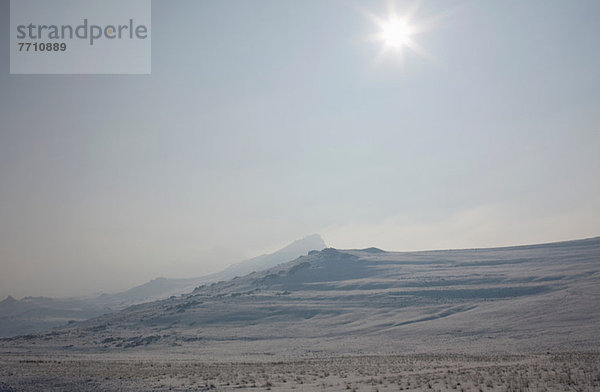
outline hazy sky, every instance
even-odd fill
[[[403,50],[401,63],[396,55],[379,56],[382,44],[366,38],[380,30],[365,15],[365,11],[386,18],[387,2],[322,0],[154,1],[152,21],[152,76],[80,76],[9,75],[9,0],[0,0],[0,115],[0,295],[68,295],[125,289],[158,276],[177,277],[196,276],[222,269],[234,261],[268,251],[317,231],[329,245],[340,248],[376,246],[391,250],[494,246],[600,236],[600,2],[596,0],[423,1],[413,23],[435,18],[435,28],[413,37],[431,56]],[[399,11],[410,2],[397,2]]]

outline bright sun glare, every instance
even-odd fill
[[[396,18],[392,18],[381,24],[381,39],[387,47],[398,50],[407,45],[410,44],[410,40],[412,33],[412,27],[404,20]]]
[[[366,17],[372,21],[378,30],[378,31],[369,37],[374,41],[381,43],[381,50],[377,58],[378,62],[382,60],[385,55],[393,54],[398,59],[402,60],[407,49],[422,56],[430,58],[430,54],[415,41],[415,36],[433,27],[431,21],[419,22],[415,21],[414,17],[418,10],[420,2],[416,1],[410,6],[406,7],[402,12],[398,12],[393,0],[388,0],[388,13],[386,17],[380,17],[366,11],[363,11]]]

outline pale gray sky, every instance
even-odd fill
[[[68,295],[124,289],[158,276],[176,277],[204,275],[314,232],[321,233],[328,244],[338,248],[375,246],[392,250],[493,246],[600,236],[600,1],[558,0],[469,1],[423,0],[414,23],[438,16],[435,29],[413,37],[431,56],[403,50],[402,64],[391,54],[377,60],[382,44],[366,39],[378,30],[363,11],[386,17],[387,2],[326,0],[153,1],[152,26],[152,76],[77,76],[9,75],[9,0],[0,0],[0,115],[0,295]],[[412,2],[397,2],[399,9]]]

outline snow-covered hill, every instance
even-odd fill
[[[363,250],[339,250],[328,248],[266,270],[223,282],[204,285],[185,295],[135,306],[44,335],[6,340],[3,345],[26,348],[34,341],[37,347],[55,348],[69,346],[69,350],[137,350],[141,348],[198,350],[205,353],[226,352],[325,352],[346,353],[350,352],[497,351],[581,350],[600,347],[597,331],[600,319],[600,238],[575,241],[505,248],[395,253],[371,248]]]

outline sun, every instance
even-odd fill
[[[394,17],[380,24],[381,29],[380,38],[386,47],[396,50],[399,50],[406,46],[411,44],[411,37],[413,34],[414,29],[406,20]]]
[[[374,25],[377,30],[369,36],[369,40],[379,42],[382,47],[375,61],[380,62],[386,57],[390,57],[398,59],[402,62],[408,52],[414,52],[421,56],[431,59],[432,56],[421,46],[417,43],[416,36],[433,28],[437,17],[429,20],[422,21],[416,20],[415,16],[418,10],[420,2],[417,0],[411,5],[402,10],[398,10],[393,0],[388,0],[388,14],[383,17],[377,16],[367,11],[361,11]]]

